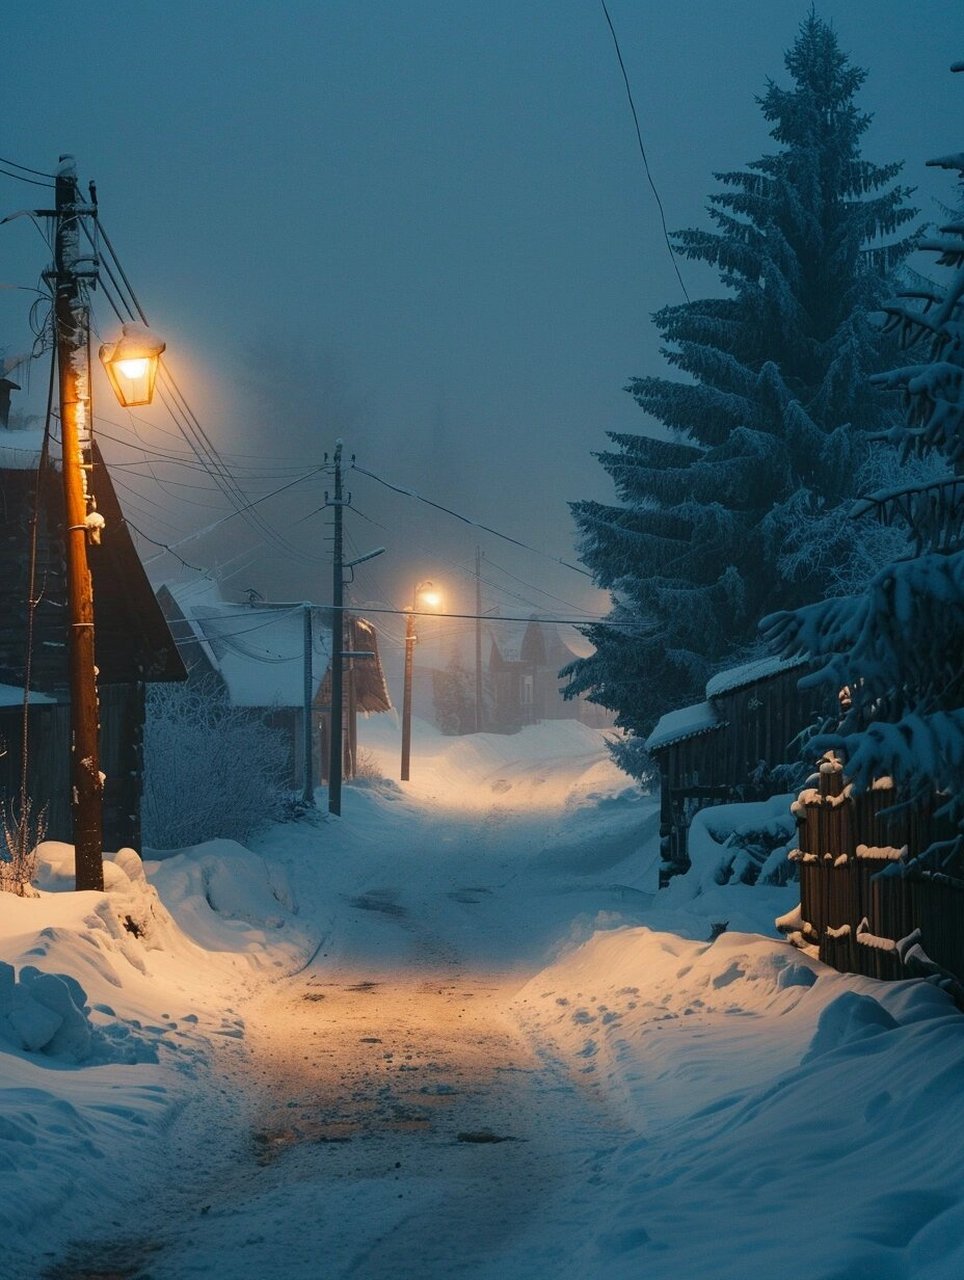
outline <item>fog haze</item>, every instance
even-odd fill
[[[420,577],[446,582],[452,611],[472,611],[474,546],[486,553],[485,608],[506,614],[604,612],[607,598],[557,560],[576,561],[567,500],[610,493],[591,451],[604,447],[606,430],[640,431],[645,420],[623,388],[628,378],[662,368],[651,313],[683,299],[641,160],[613,41],[601,5],[593,0],[348,0],[76,6],[14,2],[5,9],[2,156],[49,173],[63,151],[75,154],[82,183],[96,178],[102,217],[148,316],[168,341],[170,364],[202,421],[252,497],[285,482],[267,464],[316,465],[339,437],[366,468],[531,545],[525,552],[352,474],[348,545],[358,553],[383,544],[387,554],[358,570],[352,597],[357,604],[403,605]],[[808,8],[802,0],[684,1],[672,6],[610,0],[653,176],[670,230],[703,223],[714,172],[745,165],[773,146],[755,99],[770,77],[786,84],[783,56]],[[954,198],[946,176],[924,168],[926,158],[958,147],[964,87],[947,69],[964,54],[964,23],[958,0],[826,0],[816,11],[834,24],[844,50],[869,73],[860,101],[875,117],[864,148],[871,160],[903,159],[924,218],[941,216],[934,200]],[[189,563],[223,570],[227,591],[252,587],[267,597],[328,599],[328,514],[315,513],[331,480],[319,475],[258,508],[310,557],[299,562],[262,547],[243,521],[180,547]],[[131,465],[117,473],[131,521],[156,542],[176,542],[230,510],[201,473],[165,478]],[[33,226],[25,219],[0,228],[0,281],[33,286],[50,255]],[[0,297],[0,345],[16,352],[29,344],[28,294],[6,290]],[[108,433],[134,429],[152,449],[172,424],[155,408],[133,424],[101,398]],[[51,192],[0,174],[1,212],[49,203]],[[719,290],[714,275],[685,261],[679,266],[692,297]],[[37,413],[47,372],[37,369],[19,407]],[[158,579],[183,571],[170,555],[150,565]],[[132,461],[131,448],[105,442],[109,456]],[[112,317],[100,300],[97,321],[108,331]]]

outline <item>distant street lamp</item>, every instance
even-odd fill
[[[423,581],[414,587],[412,605],[405,610],[407,617],[406,626],[402,726],[401,763],[400,777],[402,781],[409,781],[410,774],[412,697],[414,647],[416,643],[415,616],[419,603],[426,605],[430,608],[437,608],[441,602],[441,594],[435,590],[431,581]]]

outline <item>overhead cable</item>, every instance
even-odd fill
[[[664,240],[670,255],[677,278],[686,301],[690,303],[690,298],[680,272],[677,258],[670,239],[661,198],[651,173],[644,145],[639,121],[628,76],[613,23],[605,0],[600,1],[611,33],[623,78],[634,123],[639,148],[648,180],[654,195],[659,212]]]
[[[56,175],[43,171],[37,170],[28,166],[22,165],[5,157],[0,157],[0,164],[6,165],[40,177],[49,179],[54,182]]]
[[[541,551],[524,542],[424,497],[411,489],[393,484],[353,461],[351,468],[383,485],[390,490],[409,497],[446,514],[468,525],[485,531],[507,542],[560,564],[586,577],[592,576],[587,570],[562,559]]]

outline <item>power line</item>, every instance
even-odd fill
[[[217,450],[164,361],[159,366],[161,385],[158,389],[159,398],[203,468],[242,518],[266,540],[280,550],[304,563],[317,564],[320,557],[307,554],[280,535],[253,508],[257,503],[250,500]],[[98,227],[130,295],[130,302],[124,295],[112,273],[108,273],[117,294],[116,301],[105,282],[101,280],[104,293],[118,318],[124,323],[124,310],[132,320],[135,312],[143,323],[149,323],[112,245],[98,220]],[[154,476],[156,483],[162,483]]]
[[[53,189],[54,183],[40,181],[34,178],[30,178],[18,173],[11,172],[4,168],[0,167],[0,173],[11,178],[27,183],[50,189]]]
[[[639,121],[628,76],[613,23],[605,0],[600,0],[613,40],[617,57],[622,74],[633,119],[639,148],[648,180],[654,195],[660,216],[664,240],[672,261],[675,272],[686,301],[691,301],[681,275],[677,259],[669,235],[662,202],[651,173],[644,145]]]
[[[13,168],[21,170],[28,173],[34,174],[39,177],[47,178],[54,182],[56,175],[26,166],[20,164],[7,158],[0,156],[0,164],[7,165]]]
[[[466,524],[492,534],[505,541],[560,564],[586,577],[592,576],[588,571],[560,558],[549,555],[513,537],[424,497],[413,490],[393,484],[353,461],[351,467],[393,491],[412,498],[446,514]]]
[[[172,546],[158,541],[145,533],[130,521],[128,517],[124,516],[124,524],[134,531],[137,535],[153,545],[161,548],[175,557],[184,567],[200,573],[207,572],[202,567],[192,564],[183,559]]]
[[[246,514],[242,511],[236,510],[229,513],[205,527],[189,534],[179,540],[174,546],[179,546],[211,532],[236,516]],[[269,499],[325,468],[319,466],[316,470],[287,483],[270,492],[255,499],[249,503],[249,508]],[[315,561],[318,557],[303,557]]]
[[[415,539],[413,544],[429,554],[433,562],[449,565],[466,578],[474,581],[476,576],[474,569],[452,558],[439,554],[434,546],[430,547],[420,539]],[[481,581],[493,591],[529,606],[536,611],[540,608],[537,602],[510,589],[486,577],[481,577]],[[357,514],[376,527],[391,533],[391,528],[369,516],[353,503],[350,509],[353,514]],[[522,579],[516,578],[521,584],[540,594],[576,609],[580,607],[545,592]],[[384,591],[384,595],[390,595],[391,591]],[[487,559],[488,563],[495,563]]]
[[[608,617],[556,618],[493,614],[460,613],[431,610],[416,610],[387,607],[371,607],[346,604],[341,611],[357,613],[361,610],[365,613],[406,617],[435,618],[442,619],[494,621],[528,624],[533,622],[543,625],[561,625],[577,627],[600,626],[629,631],[635,631],[647,624],[624,621],[615,621]],[[336,606],[323,606],[332,609]]]
[[[147,324],[147,318],[133,289],[108,235],[98,214],[95,213],[95,225],[107,248],[110,255],[113,260],[126,287],[133,306],[142,323]]]
[[[494,569],[549,600],[562,604],[578,611],[582,611],[581,607],[573,602],[555,595],[531,583],[508,570],[503,566],[492,560],[490,556],[485,556],[485,562],[493,567]],[[481,579],[496,590],[505,591],[509,594],[513,594],[506,589],[484,578]],[[466,570],[470,572],[474,577],[474,570]]]

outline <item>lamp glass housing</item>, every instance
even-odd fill
[[[114,392],[121,406],[127,408],[150,404],[153,396],[159,358],[167,345],[143,325],[125,324],[121,338],[115,342],[101,345],[100,357]]]

